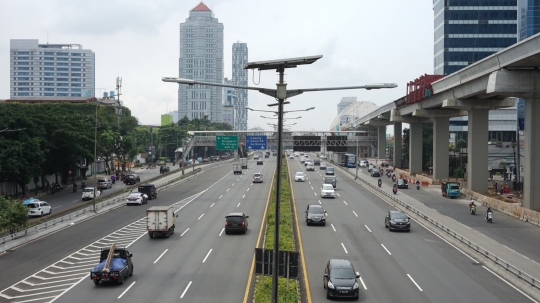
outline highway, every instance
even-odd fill
[[[71,185],[67,185],[65,189],[54,194],[49,194],[38,199],[48,203],[51,205],[53,213],[76,205],[82,203],[82,191],[80,187],[80,181],[77,181],[78,187],[76,192],[73,192]],[[147,169],[139,169],[132,171],[141,177],[141,184],[144,184],[145,181],[160,175],[160,166],[156,166],[155,168]],[[121,181],[116,181],[110,189],[104,189],[100,197],[104,197],[112,193],[117,190],[128,187]],[[94,184],[94,178],[93,177],[87,177],[86,184],[87,187],[92,187]],[[178,171],[178,165],[173,166],[169,165],[171,171]],[[193,167],[185,168],[185,172],[189,172]]]
[[[413,220],[411,233],[397,232],[390,232],[384,226],[384,216],[386,212],[395,208],[337,171],[336,199],[320,199],[320,189],[324,172],[316,166],[316,172],[306,172],[308,178],[307,182],[293,182],[294,194],[310,292],[311,302],[326,302],[326,292],[323,286],[324,267],[330,258],[343,258],[351,261],[361,276],[360,301],[367,302],[526,302],[530,300],[518,291],[485,268],[479,263],[423,227]],[[305,222],[305,210],[308,204],[321,204],[328,213],[326,226],[307,226]],[[298,171],[305,171],[305,166],[299,163],[299,157],[289,160],[291,177]]]
[[[444,198],[441,193],[440,187],[436,186],[422,187],[419,191],[414,184],[409,184],[409,189],[399,189],[398,195],[406,195],[415,199],[427,206],[436,210],[442,215],[450,217],[464,225],[475,230],[509,248],[539,263],[540,263],[540,254],[538,254],[538,243],[540,243],[540,234],[537,226],[531,224],[499,212],[495,211],[493,217],[493,224],[488,224],[485,220],[486,208],[477,203],[477,216],[470,215],[468,209],[468,200],[463,197],[455,199]],[[371,177],[367,168],[359,168],[358,173],[362,178],[376,180],[377,178]],[[393,183],[386,175],[381,177],[385,186],[391,187]],[[349,172],[355,173],[355,169],[349,168]]]
[[[264,165],[255,165],[255,161],[250,161],[244,175],[234,175],[230,164],[207,172],[179,185],[160,192],[157,199],[150,201],[148,206],[176,204],[178,217],[174,235],[167,239],[150,239],[144,229],[144,211],[147,205],[139,206],[121,207],[21,247],[12,252],[0,256],[0,272],[14,272],[8,277],[4,275],[0,281],[0,302],[17,302],[21,301],[36,302],[116,302],[120,300],[128,302],[174,302],[178,301],[193,302],[241,302],[244,296],[255,246],[258,238],[275,164],[275,157],[265,160]],[[89,279],[89,272],[98,261],[99,248],[111,243],[115,241],[121,246],[126,246],[133,255],[134,275],[126,279],[124,285],[94,285]],[[243,212],[249,215],[249,228],[246,235],[227,235],[223,232],[225,215],[232,212]],[[251,173],[263,172],[265,183],[252,184]]]

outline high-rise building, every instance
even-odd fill
[[[202,1],[191,10],[189,16],[184,23],[180,23],[180,44],[179,77],[191,79],[203,82],[222,83],[223,79],[223,24],[218,22],[213,13]],[[178,96],[178,105],[179,119],[186,117],[190,119],[207,117],[211,122],[222,122],[222,91],[221,87],[198,85],[179,85]]]
[[[232,50],[232,81],[234,85],[247,86],[248,82],[248,71],[243,68],[248,61],[248,50],[247,43],[236,42],[238,43],[233,43]],[[248,111],[246,108],[248,105],[248,92],[244,89],[236,89],[236,102],[234,105],[235,113],[234,130],[247,130]]]
[[[449,75],[463,68],[516,43],[517,39],[517,0],[433,0],[434,18],[434,74]],[[491,110],[489,114],[488,139],[504,142],[511,142],[516,140],[516,107]],[[460,139],[467,141],[468,129],[468,116],[450,118],[450,132],[456,142]]]
[[[342,97],[342,98],[339,104],[338,102],[337,109],[337,115],[339,115],[346,107],[355,102],[357,102],[357,97]]]
[[[448,75],[507,47],[517,42],[517,0],[433,0],[434,18],[434,73],[440,75]]]
[[[223,122],[230,124],[234,130],[235,115],[234,104],[236,104],[236,88],[224,87],[223,90]],[[223,83],[226,84],[233,85],[233,82],[227,78],[225,78]]]
[[[56,99],[64,97],[95,97],[95,55],[93,51],[84,48],[79,44],[39,44],[38,39],[10,39],[10,99],[34,97],[42,99],[49,97]]]

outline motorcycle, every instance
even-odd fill
[[[473,215],[475,215],[476,211],[476,206],[474,205],[473,204],[470,208],[470,213]]]
[[[396,177],[394,174],[392,177],[392,181],[395,182],[396,181]]]
[[[380,188],[382,184],[382,180],[380,178],[378,181],[378,187]]]
[[[485,218],[488,223],[492,223],[492,212],[488,212],[486,215],[486,218]]]
[[[72,189],[73,187],[73,192],[76,192],[77,190],[77,186],[74,182]]]
[[[393,193],[396,194],[397,194],[397,187],[395,184],[393,187]]]
[[[416,182],[416,187],[418,191],[420,188],[420,183],[418,182]]]

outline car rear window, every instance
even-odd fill
[[[334,168],[330,167],[329,168],[328,166],[327,171],[334,171]]]
[[[233,222],[238,223],[243,221],[243,217],[239,216],[229,216],[225,219],[229,222]]]
[[[323,214],[323,211],[322,207],[313,206],[312,205],[309,209],[308,213],[315,214]]]
[[[255,174],[252,176],[256,177],[260,177],[262,175],[258,174]]]
[[[39,206],[39,204],[37,203],[31,203],[27,205],[29,209],[30,208],[38,208]]]
[[[355,277],[355,273],[353,269],[351,268],[335,268],[331,270],[331,277],[337,279],[354,279]]]

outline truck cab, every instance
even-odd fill
[[[441,186],[442,196],[445,197],[455,198],[459,197],[460,193],[460,183],[456,182],[441,182]]]

